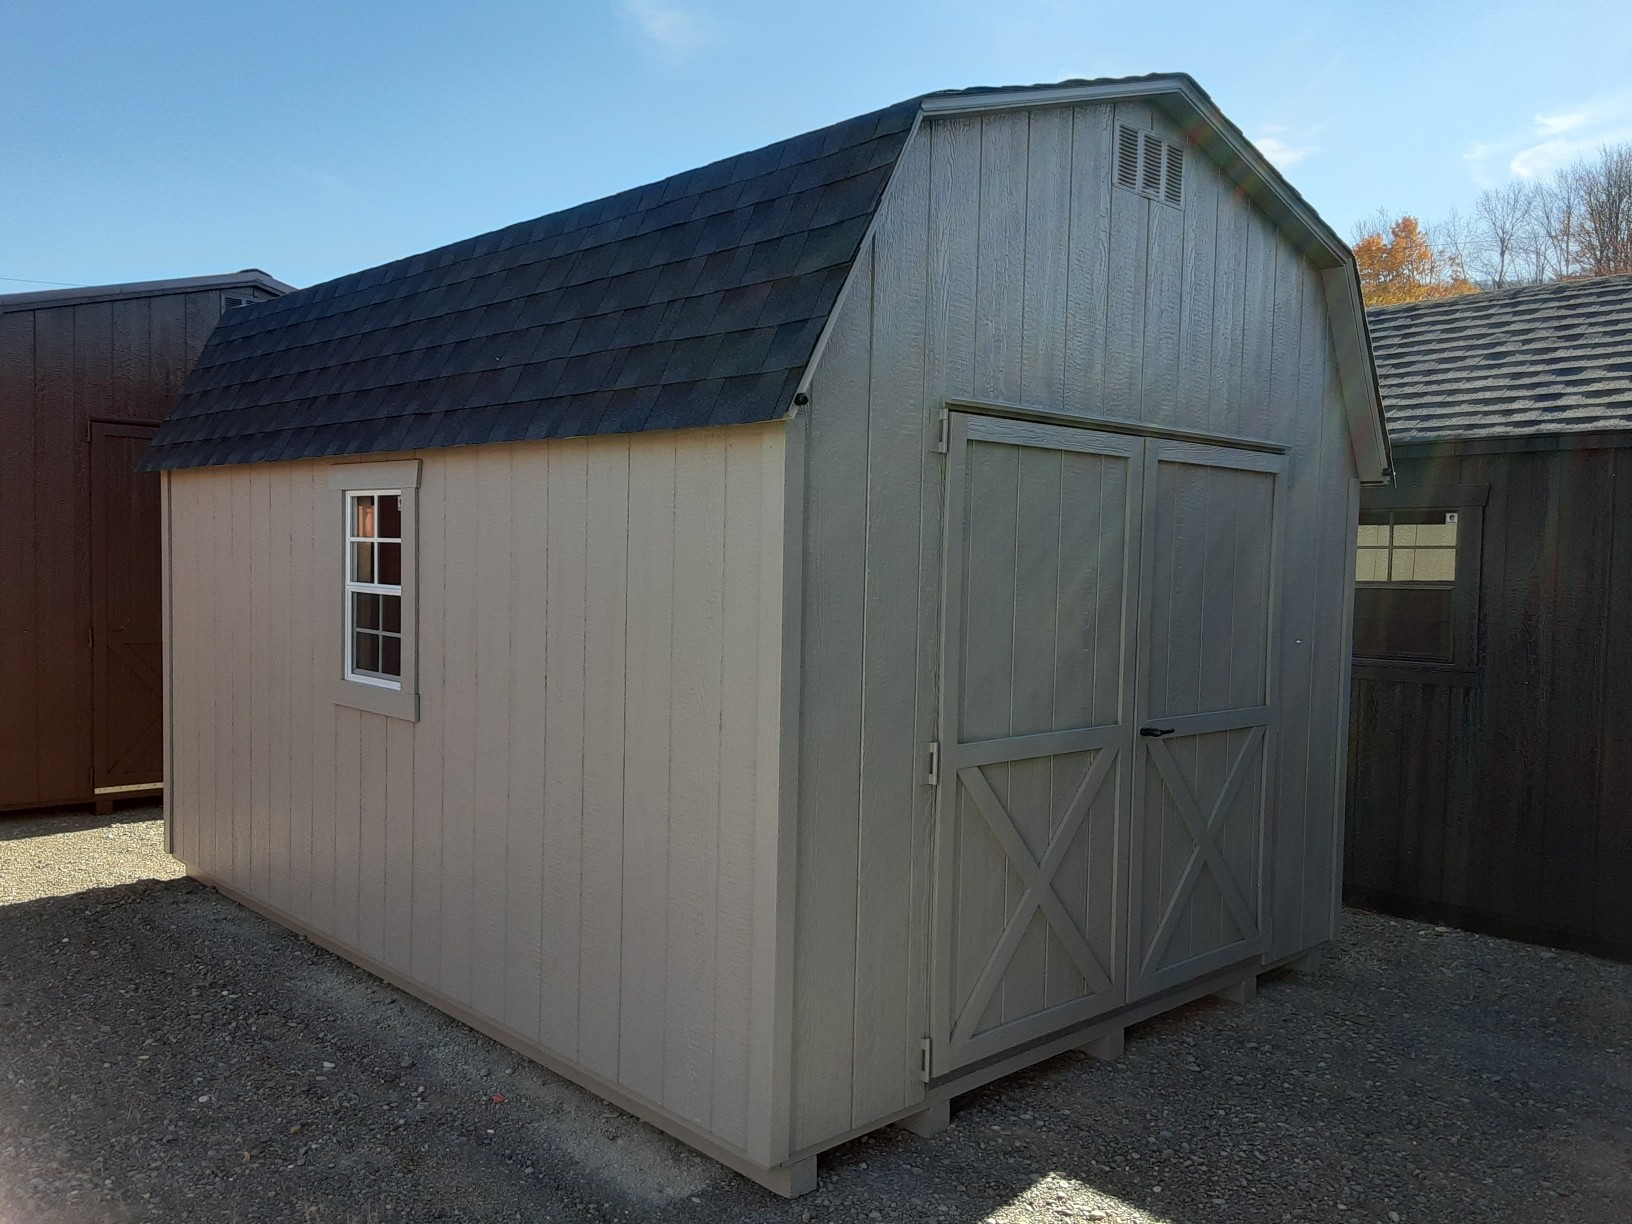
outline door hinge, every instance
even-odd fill
[[[931,1078],[931,1039],[926,1036],[921,1043],[921,1051],[920,1070],[923,1081],[928,1082]]]
[[[940,742],[931,742],[928,746],[928,765],[926,779],[927,784],[933,786],[938,784],[940,780]]]
[[[932,449],[934,453],[947,454],[949,450],[949,414],[944,411],[939,414],[936,439]]]

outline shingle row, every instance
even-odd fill
[[[1401,442],[1503,435],[1543,434],[1632,428],[1632,275],[1557,283],[1373,310],[1367,315],[1390,434]]]
[[[318,285],[223,317],[149,453],[148,467],[166,468],[769,420],[784,414],[874,213],[917,111],[916,100],[593,202]]]

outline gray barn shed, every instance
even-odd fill
[[[1382,479],[1388,462],[1355,273],[1347,249],[1184,75],[930,95],[625,193],[235,311],[221,322],[151,452],[167,496],[171,847],[193,872],[785,1194],[812,1186],[816,1153],[893,1120],[930,1130],[953,1095],[1074,1045],[1114,1050],[1125,1025],[1311,953],[1337,926],[1354,547],[1360,483]]]

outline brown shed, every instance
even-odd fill
[[[158,479],[134,468],[224,308],[281,295],[291,288],[255,269],[233,274],[0,295],[0,570],[0,810],[98,801],[160,788],[162,769]]]

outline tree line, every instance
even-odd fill
[[[1442,220],[1425,227],[1412,215],[1394,215],[1382,210],[1354,227],[1353,246],[1367,304],[1372,306],[1433,299],[1557,280],[1632,273],[1632,144],[1603,147],[1595,158],[1585,158],[1543,180],[1519,180],[1482,192],[1467,215],[1454,210]]]

